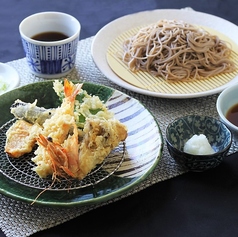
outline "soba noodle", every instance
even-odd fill
[[[235,70],[235,64],[230,60],[231,50],[226,43],[218,38],[218,36],[212,35],[206,31],[184,22],[172,20],[162,20],[154,24],[150,25],[139,30],[137,34],[125,41],[123,47],[123,55],[122,60],[126,63],[131,71],[136,72],[140,70],[146,71],[154,75],[163,77],[164,79],[173,80],[196,79],[213,76],[222,73],[231,72]]]

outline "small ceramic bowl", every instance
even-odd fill
[[[193,115],[189,115],[184,117],[179,118],[169,124],[166,130],[166,142],[170,155],[180,164],[186,168],[191,171],[204,171],[208,169],[214,168],[220,164],[228,152],[230,148],[232,141],[232,137],[231,133],[229,129],[224,123],[219,120],[207,116]],[[185,143],[194,135],[198,135],[200,134],[205,135],[209,143],[213,149],[215,153],[208,155],[197,155],[189,154],[183,151]]]
[[[59,78],[67,75],[71,71],[73,70],[75,64],[77,49],[81,27],[80,21],[68,14],[60,12],[40,12],[27,17],[19,24],[19,30],[21,37],[24,50],[26,54],[26,59],[31,72],[37,76],[44,78]],[[38,37],[41,35],[48,35],[54,33],[65,36],[62,38],[51,39],[47,38],[43,39]]]
[[[228,126],[235,137],[236,138],[238,138],[238,126],[237,126],[227,119],[227,114],[228,112],[233,106],[238,105],[238,84],[236,84],[228,87],[224,90],[221,93],[218,97],[216,104],[217,111],[219,115],[221,121],[227,125]]]

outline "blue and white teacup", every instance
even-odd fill
[[[20,23],[19,28],[24,50],[26,54],[26,59],[32,73],[43,78],[59,78],[66,75],[74,68],[76,57],[77,48],[81,27],[81,26],[77,19],[70,15],[59,12],[40,12],[27,17]],[[56,36],[56,38],[49,38],[51,34]],[[46,35],[46,39],[41,38],[42,35]],[[58,35],[65,36],[58,39]]]

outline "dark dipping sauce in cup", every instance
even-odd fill
[[[226,117],[230,122],[236,126],[238,126],[238,104],[236,104],[232,106],[228,111],[226,115]]]
[[[33,36],[31,38],[35,40],[42,41],[58,41],[63,40],[69,37],[70,36],[65,35],[64,33],[58,32],[42,32],[44,33],[40,33]]]

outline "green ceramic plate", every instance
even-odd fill
[[[100,203],[116,197],[130,190],[146,178],[155,168],[159,161],[162,154],[163,146],[163,138],[159,127],[156,121],[149,111],[138,101],[123,93],[108,87],[88,83],[84,83],[83,88],[90,94],[99,96],[106,104],[109,110],[113,112],[116,118],[126,125],[128,129],[128,136],[123,147],[124,153],[124,158],[118,169],[110,176],[95,185],[86,187],[69,190],[64,189],[44,191],[35,202],[34,204],[54,206],[67,206],[84,205]],[[13,118],[9,108],[16,99],[20,99],[26,102],[33,102],[36,98],[38,101],[37,105],[47,108],[55,107],[59,105],[57,96],[52,88],[53,81],[47,81],[31,84],[15,89],[0,96],[0,107],[1,111],[0,124],[0,143],[5,144],[5,132],[2,130],[6,123]],[[30,186],[22,181],[18,182],[18,176],[20,180],[26,171],[19,169],[15,170],[14,166],[4,151],[4,145],[0,146],[0,158],[8,160],[0,163],[0,192],[5,195],[11,198],[32,203],[41,191],[38,187]],[[17,178],[11,179],[6,172],[7,168],[12,172],[16,173]],[[26,180],[32,178],[26,176]]]

